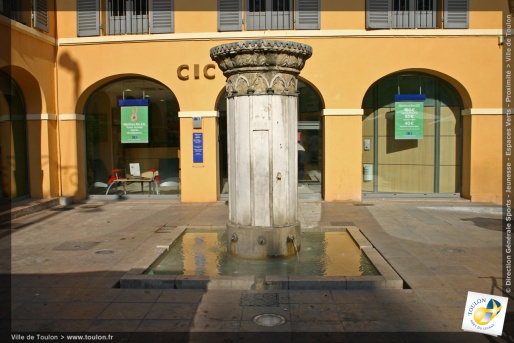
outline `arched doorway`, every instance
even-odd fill
[[[321,197],[322,186],[323,146],[322,123],[321,118],[323,107],[322,99],[313,87],[299,79],[298,84],[299,97],[298,104],[298,197]],[[227,134],[227,122],[226,95],[223,90],[223,95],[219,97],[216,108],[219,113],[218,129],[219,143],[220,197],[227,197],[229,189],[228,185]]]
[[[398,73],[381,79],[371,86],[365,96],[363,103],[364,114],[363,119],[363,196],[370,196],[374,194],[387,195],[418,194],[444,196],[459,196],[461,188],[462,130],[461,112],[462,108],[462,101],[457,91],[449,84],[438,78],[423,73]],[[412,103],[420,109],[414,111],[417,123],[406,119],[406,114],[399,109]],[[416,129],[409,128],[402,134],[402,130],[412,124]]]
[[[117,80],[109,83],[96,90],[88,99],[85,107],[86,131],[87,171],[88,195],[112,194],[122,192],[128,195],[169,195],[176,196],[180,195],[179,154],[180,132],[178,113],[179,106],[175,95],[164,85],[151,79],[140,77],[132,77]],[[151,178],[158,174],[157,188],[152,182],[131,182],[115,184],[110,187],[109,178],[118,174],[122,177],[131,177]],[[146,128],[131,135],[135,125]],[[135,136],[140,133],[143,138]]]
[[[10,199],[29,196],[28,158],[27,153],[26,114],[25,103],[23,95],[20,89],[10,76],[0,70],[0,202],[4,199],[10,200]]]

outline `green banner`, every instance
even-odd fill
[[[395,139],[423,139],[424,133],[424,103],[420,101],[411,102],[407,101],[395,102]]]
[[[148,106],[123,106],[121,109],[121,143],[149,143],[148,124]]]

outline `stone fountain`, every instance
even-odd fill
[[[281,257],[295,255],[301,248],[301,229],[297,217],[297,112],[298,104],[297,77],[304,66],[305,62],[312,54],[312,48],[304,44],[286,41],[250,40],[241,42],[220,45],[211,49],[211,58],[216,61],[226,77],[228,136],[229,194],[229,220],[227,224],[228,250],[233,255],[249,259],[263,259],[269,257]]]

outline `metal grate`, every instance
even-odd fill
[[[58,246],[53,249],[53,250],[64,251],[83,251],[88,250],[100,243],[101,242],[87,242],[67,241],[69,242],[65,242]]]
[[[243,293],[241,296],[241,306],[255,306],[270,307],[279,305],[278,300],[278,293]]]
[[[374,206],[374,204],[366,203],[356,203],[352,205],[356,206]]]

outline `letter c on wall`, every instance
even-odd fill
[[[215,65],[213,64],[207,64],[203,69],[203,73],[205,78],[211,80],[215,78],[215,74],[209,74],[208,71],[210,69],[215,69]]]
[[[189,79],[189,75],[183,75],[183,70],[189,70],[189,66],[184,64],[185,65],[180,65],[177,69],[177,75],[180,80],[187,80]]]

